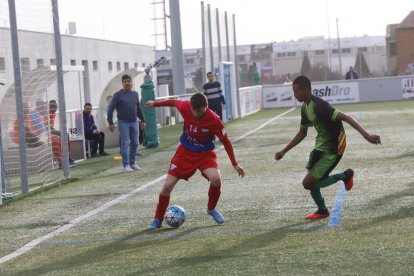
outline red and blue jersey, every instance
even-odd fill
[[[215,146],[215,136],[217,136],[222,142],[233,166],[237,165],[233,150],[232,144],[228,138],[227,133],[222,122],[217,114],[211,110],[207,108],[206,113],[200,118],[195,117],[191,108],[190,101],[186,100],[163,100],[154,102],[154,106],[175,106],[182,116],[184,120],[184,126],[183,133],[180,138],[181,144],[187,149],[193,152],[204,152],[214,150]]]

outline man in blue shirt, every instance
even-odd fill
[[[145,119],[140,104],[138,93],[132,89],[132,77],[126,74],[122,76],[122,84],[123,88],[114,94],[111,102],[108,108],[107,120],[111,131],[114,131],[115,128],[113,120],[113,113],[116,108],[117,113],[119,133],[121,142],[121,148],[122,164],[125,172],[130,172],[142,169],[137,165],[136,160],[137,150],[139,142],[138,141],[139,134],[138,117],[140,120],[141,128],[145,128]]]
[[[105,156],[110,155],[104,151],[105,139],[105,134],[98,129],[94,121],[94,117],[91,113],[92,109],[92,105],[89,103],[85,103],[83,112],[84,132],[85,138],[88,140],[93,140],[93,143],[91,143],[91,157],[97,157],[98,155],[97,151],[99,145],[99,155],[101,156]]]

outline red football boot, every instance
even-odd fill
[[[354,181],[354,171],[351,169],[347,169],[345,172],[346,176],[347,175],[346,179],[343,180],[345,184],[345,189],[346,191],[350,191],[352,189]]]
[[[306,216],[305,215],[304,219],[314,220],[312,219],[321,219],[329,217],[329,215],[330,215],[328,210],[320,210],[316,211],[316,212]]]

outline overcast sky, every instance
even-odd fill
[[[296,40],[306,36],[320,36],[337,38],[336,19],[339,19],[339,32],[341,37],[385,35],[386,24],[399,23],[414,9],[414,1],[404,0],[383,1],[373,0],[300,0],[279,1],[271,0],[205,0],[204,4],[209,4],[213,10],[227,11],[229,15],[235,14],[236,18],[237,40],[238,45]],[[99,38],[154,46],[154,22],[150,19],[154,18],[152,0],[58,0],[59,6],[61,28],[64,33],[70,20],[76,22],[78,36]],[[201,2],[196,0],[180,0],[183,48],[201,48]],[[42,8],[31,3],[39,1],[46,1],[48,6],[51,0],[15,0],[18,6],[23,5],[30,11]],[[6,11],[7,0],[0,0],[0,8]],[[33,19],[40,22],[42,13],[37,12]],[[0,24],[8,19],[0,18]],[[0,16],[6,15],[0,10]]]

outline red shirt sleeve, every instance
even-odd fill
[[[214,129],[215,134],[220,140],[222,142],[225,149],[233,166],[235,166],[238,164],[235,157],[233,147],[231,142],[228,137],[227,133],[223,124],[221,120],[217,117],[216,123]]]
[[[180,109],[184,101],[180,100],[171,99],[167,100],[159,100],[154,102],[154,107],[167,106],[174,106],[178,109]]]

